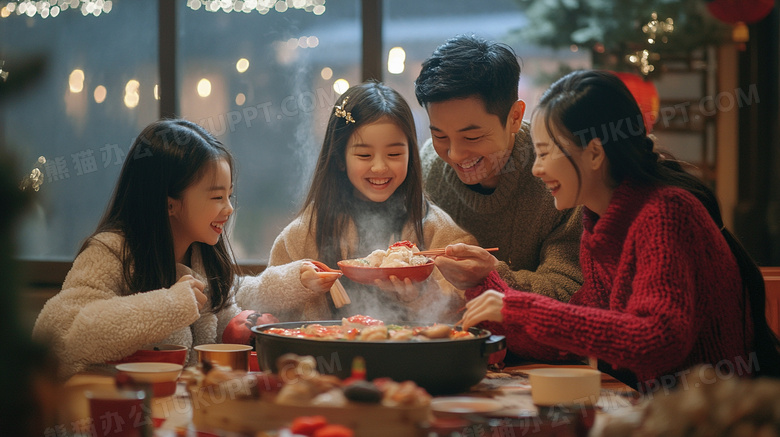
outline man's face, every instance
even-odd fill
[[[502,168],[509,158],[514,144],[514,134],[520,129],[525,105],[522,101],[516,102],[506,120],[502,120],[496,115],[488,113],[482,99],[475,96],[432,103],[427,106],[433,145],[438,155],[455,170],[462,182],[469,185],[479,184],[486,188],[496,188]]]

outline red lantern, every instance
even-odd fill
[[[644,122],[647,133],[652,132],[654,124],[658,118],[660,103],[658,93],[656,88],[652,81],[646,80],[636,74],[630,73],[612,72],[624,83],[634,97],[638,104],[643,117]]]
[[[749,32],[747,24],[758,22],[764,18],[771,12],[774,7],[775,0],[714,0],[707,3],[707,7],[711,14],[720,21],[734,25],[732,32],[732,40],[739,44],[740,51],[745,49],[745,44],[749,39]]]
[[[749,24],[757,22],[763,19],[771,12],[774,7],[775,0],[714,0],[707,3],[707,8],[714,17],[723,22],[731,24],[736,24],[740,22]]]

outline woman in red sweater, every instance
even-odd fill
[[[446,255],[435,260],[440,270],[457,288],[466,289],[468,304],[462,322],[464,328],[483,322],[484,327],[507,336],[509,350],[520,356],[549,361],[596,356],[601,369],[644,391],[679,379],[695,364],[710,364],[723,373],[777,375],[780,370],[776,338],[769,329],[764,316],[765,292],[761,273],[733,235],[723,225],[715,194],[668,155],[658,153],[647,134],[640,109],[627,88],[617,77],[607,72],[577,71],[559,80],[544,94],[532,118],[531,130],[536,156],[533,173],[547,185],[559,210],[584,205],[580,261],[585,282],[567,303],[510,288],[494,271],[495,258],[478,247],[462,245],[449,246]]]

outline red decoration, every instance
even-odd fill
[[[707,8],[714,17],[723,22],[731,24],[736,24],[740,22],[749,24],[757,22],[763,19],[774,9],[775,0],[714,0],[707,3]]]
[[[654,124],[658,118],[660,103],[657,89],[652,81],[646,80],[636,74],[631,73],[611,72],[621,79],[634,97],[638,104],[643,117],[647,133],[652,132]]]

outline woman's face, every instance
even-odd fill
[[[584,181],[578,176],[576,167],[579,163],[583,150],[574,144],[566,137],[558,134],[557,129],[553,128],[558,144],[565,148],[571,159],[557,146],[550,135],[542,112],[538,112],[532,117],[531,126],[531,133],[536,156],[532,170],[533,175],[541,179],[555,199],[555,205],[558,210],[570,209],[581,203],[581,192]]]
[[[397,125],[386,118],[382,118],[374,122],[364,125],[355,130],[348,141],[346,148],[345,162],[347,175],[354,188],[354,195],[361,199],[376,202],[385,202],[405,180],[407,175],[409,158],[409,145],[406,135]]]

